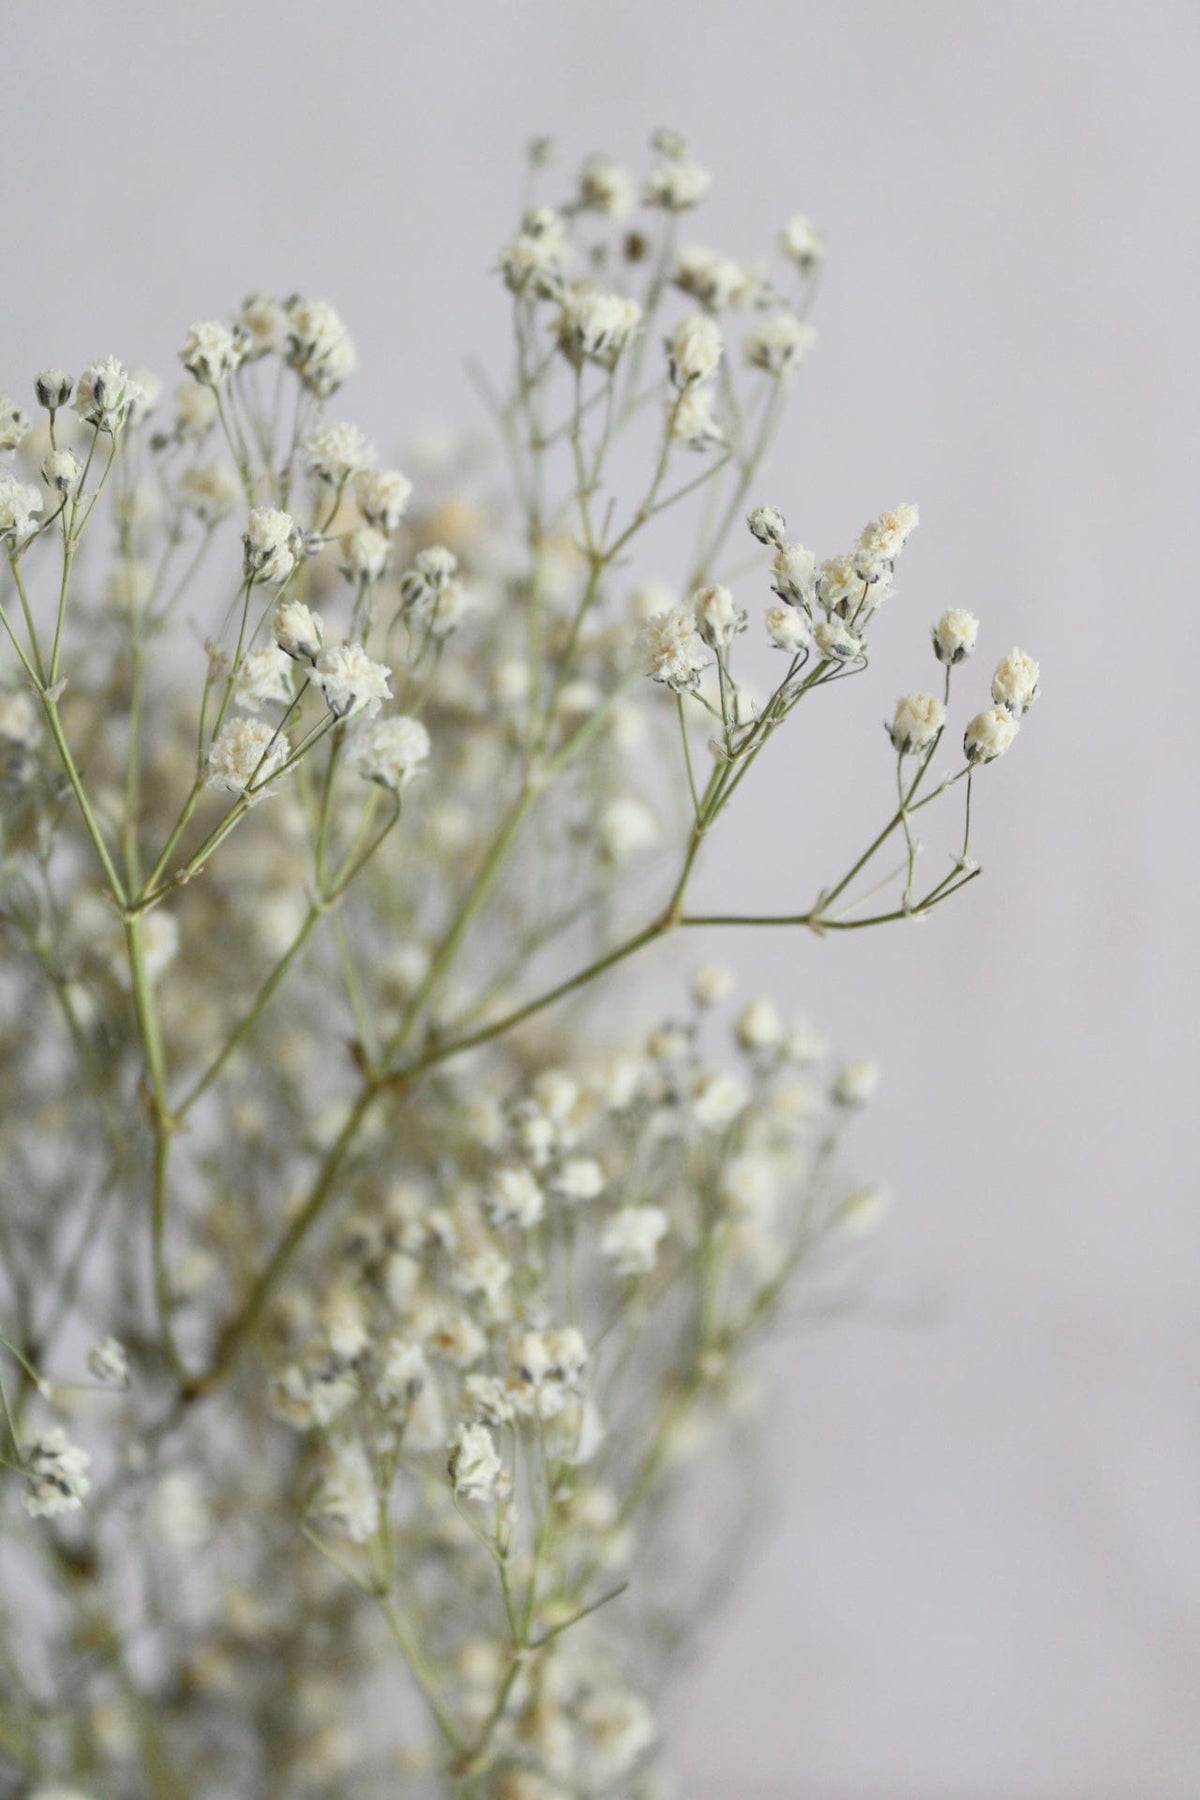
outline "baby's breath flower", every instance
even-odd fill
[[[648,620],[640,635],[640,648],[645,672],[651,679],[679,692],[696,689],[701,673],[708,663],[703,643],[696,630],[694,610],[686,606],[677,606]]]
[[[865,597],[867,584],[856,569],[854,554],[831,557],[820,565],[817,574],[817,598],[820,606],[828,612],[846,617],[856,610]]]
[[[586,159],[580,174],[578,203],[581,209],[614,219],[621,218],[633,208],[635,193],[633,181],[628,170],[603,153],[596,153]]]
[[[42,476],[47,485],[65,497],[69,497],[77,491],[82,473],[81,465],[73,452],[66,448],[50,451],[43,460],[41,467]]]
[[[642,310],[635,300],[587,287],[576,287],[568,292],[563,302],[558,328],[559,345],[567,359],[577,367],[589,361],[611,371],[638,327]]]
[[[274,642],[245,655],[239,668],[234,687],[234,703],[244,710],[253,712],[265,705],[286,705],[292,700],[292,660]]]
[[[780,248],[784,256],[806,276],[811,275],[824,259],[824,244],[821,234],[807,217],[797,214],[788,220],[780,234]]]
[[[142,397],[142,389],[131,373],[117,360],[110,357],[105,361],[89,365],[79,379],[74,402],[75,408],[85,422],[114,436],[128,421],[132,411]]]
[[[564,283],[563,270],[567,248],[559,238],[547,235],[537,236],[527,231],[521,233],[501,251],[498,266],[506,285],[514,295],[529,296],[539,299],[558,299],[561,295]]]
[[[429,757],[431,745],[428,730],[417,720],[401,714],[367,723],[357,733],[352,743],[351,760],[357,772],[365,778],[398,792],[422,771]]]
[[[234,471],[227,463],[215,461],[190,467],[180,476],[177,490],[181,503],[206,526],[213,526],[234,511],[242,497],[241,485]]]
[[[782,513],[773,507],[756,506],[747,517],[747,525],[751,534],[759,543],[782,550],[785,544],[786,522]]]
[[[735,985],[733,973],[724,964],[706,963],[696,968],[692,976],[690,985],[693,998],[698,1006],[707,1009],[717,1006],[732,994]]]
[[[328,399],[357,366],[357,355],[346,327],[335,309],[326,301],[310,301],[298,295],[286,300],[286,360],[304,385],[320,399]]]
[[[681,247],[677,257],[673,277],[674,285],[715,314],[738,304],[746,284],[746,273],[740,264],[704,246],[694,244]]]
[[[322,423],[310,433],[302,446],[302,456],[306,471],[323,483],[333,486],[341,486],[374,463],[375,453],[356,425],[342,423]]]
[[[864,649],[863,641],[852,631],[837,621],[819,621],[812,634],[821,655],[832,660],[846,662],[862,656]]]
[[[316,682],[320,687],[329,710],[338,720],[364,713],[371,719],[377,715],[383,700],[392,697],[389,683],[391,672],[386,666],[371,660],[361,643],[353,642],[325,647],[319,652],[314,665]]]
[[[312,1505],[312,1511],[342,1530],[354,1543],[367,1543],[379,1528],[379,1503],[371,1463],[362,1444],[355,1440],[333,1443],[319,1478]]]
[[[355,501],[361,514],[368,524],[388,533],[394,532],[404,517],[412,491],[412,483],[398,470],[387,470],[363,469],[355,476],[353,489]]]
[[[602,809],[597,820],[597,830],[600,843],[609,862],[619,865],[656,846],[660,838],[660,828],[654,814],[645,803],[633,796],[620,796],[608,802]]]
[[[363,526],[350,533],[345,540],[343,559],[339,565],[341,572],[356,586],[367,587],[380,580],[386,570],[390,557],[391,546],[389,540],[382,532],[371,526]]]
[[[792,375],[814,342],[816,334],[810,325],[787,312],[778,312],[768,316],[747,335],[744,342],[745,355],[751,366],[759,368],[776,379],[784,380]]]
[[[964,752],[969,763],[986,764],[1005,754],[1015,740],[1019,729],[1018,719],[1005,706],[998,706],[979,713],[969,721],[964,734]]]
[[[901,755],[921,753],[928,749],[942,731],[945,723],[945,710],[943,704],[934,697],[917,693],[901,698],[897,704],[892,722],[887,728],[894,749]]]
[[[80,1508],[93,1486],[87,1473],[91,1460],[89,1453],[70,1442],[61,1427],[50,1427],[23,1446],[23,1465],[29,1484],[22,1497],[24,1507],[31,1517],[55,1518]]]
[[[291,754],[287,736],[254,717],[226,721],[210,747],[206,780],[207,787],[237,794],[249,794],[259,797]]]
[[[104,1386],[118,1389],[127,1387],[129,1383],[129,1367],[128,1356],[124,1346],[115,1338],[110,1336],[105,1338],[90,1351],[87,1358],[87,1366],[94,1379]]]
[[[721,331],[715,320],[707,314],[699,314],[683,319],[665,343],[671,380],[680,389],[707,380],[716,373],[722,352]]]
[[[783,543],[778,549],[772,563],[772,588],[786,605],[801,607],[810,612],[816,599],[817,564],[813,553],[800,543]]]
[[[747,618],[745,611],[737,607],[731,592],[727,587],[716,584],[701,589],[693,597],[692,602],[696,629],[703,642],[715,650],[727,650],[737,634],[745,629]]]
[[[654,170],[644,184],[642,194],[643,204],[676,213],[695,207],[708,191],[712,180],[711,174],[681,152],[678,156],[667,156]]]
[[[578,1157],[569,1159],[560,1166],[550,1179],[550,1187],[556,1198],[568,1204],[574,1205],[596,1199],[604,1189],[605,1182],[604,1173],[599,1163],[591,1158]]]
[[[692,1114],[697,1124],[707,1131],[720,1132],[726,1130],[746,1107],[749,1097],[746,1088],[737,1076],[724,1072],[703,1076],[697,1086],[692,1103]]]
[[[802,610],[791,606],[781,606],[768,609],[765,615],[767,633],[774,646],[794,655],[805,649],[810,640],[811,630],[807,616]]]
[[[668,1229],[668,1220],[664,1209],[654,1205],[626,1205],[617,1210],[605,1224],[600,1241],[600,1249],[617,1274],[626,1277],[636,1277],[651,1272],[657,1262],[659,1246]]]
[[[785,1032],[784,1022],[772,1000],[762,997],[749,1003],[736,1020],[735,1031],[738,1043],[745,1050],[757,1053],[779,1049],[784,1040]]]
[[[174,434],[180,442],[198,442],[207,436],[217,421],[218,413],[215,391],[205,386],[193,382],[175,389],[174,401],[175,405]]]
[[[70,399],[74,384],[72,376],[60,369],[48,368],[38,373],[34,381],[35,394],[40,405],[47,410],[53,412],[67,405]]]
[[[966,609],[954,608],[944,612],[933,627],[933,641],[937,661],[948,666],[956,665],[975,650],[980,621]]]
[[[261,507],[251,510],[243,539],[245,576],[251,581],[278,584],[286,580],[295,567],[300,534],[297,524],[289,513],[280,509]]]
[[[715,399],[712,389],[705,387],[692,387],[681,393],[670,405],[668,412],[671,441],[693,451],[703,452],[724,446],[726,440],[725,433],[715,413]]]
[[[1037,696],[1040,672],[1038,663],[1021,650],[1015,649],[997,665],[992,679],[991,694],[997,705],[1003,706],[1016,718],[1020,718],[1032,705]]]
[[[0,541],[7,539],[18,545],[28,538],[34,528],[34,517],[43,510],[43,499],[38,490],[6,472],[0,472]]]
[[[246,357],[251,360],[256,360],[268,354],[281,354],[286,344],[288,325],[288,315],[282,303],[273,296],[259,291],[246,296],[239,311],[237,323],[244,338]]]
[[[488,1427],[478,1424],[460,1424],[455,1434],[448,1465],[448,1471],[456,1492],[466,1498],[484,1500],[493,1498],[503,1466]]]
[[[192,325],[179,352],[179,359],[196,380],[207,386],[215,388],[227,380],[239,366],[245,354],[245,340],[222,322],[207,320]]]
[[[859,540],[858,564],[869,571],[878,569],[879,565],[891,564],[901,552],[908,538],[919,522],[918,507],[904,503],[879,517],[864,527]],[[874,579],[874,573],[868,572],[864,578]]]
[[[324,642],[324,623],[320,614],[312,611],[301,601],[285,598],[276,609],[272,621],[272,630],[277,646],[287,656],[297,661],[313,662],[317,656]]]
[[[499,1227],[514,1225],[527,1229],[538,1223],[545,1211],[545,1196],[541,1187],[529,1170],[519,1165],[502,1166],[494,1171],[487,1195],[487,1207],[493,1223]]]
[[[26,689],[8,690],[0,689],[0,743],[30,748],[37,741],[37,714],[32,697]]]
[[[7,453],[17,449],[27,434],[29,427],[28,418],[7,395],[0,394],[0,453]]]
[[[847,1063],[837,1072],[833,1088],[833,1098],[840,1106],[855,1107],[865,1105],[873,1097],[878,1085],[880,1073],[878,1064],[872,1060],[864,1059]]]

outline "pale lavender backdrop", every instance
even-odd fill
[[[1200,1790],[1200,1494],[1195,976],[1197,635],[1194,562],[1200,18],[1194,5],[555,3],[94,5],[7,8],[4,54],[3,384],[109,351],[165,369],[189,320],[224,311],[253,285],[327,293],[346,312],[377,390],[348,390],[346,408],[368,428],[474,417],[460,353],[501,349],[504,313],[485,268],[510,224],[516,151],[534,131],[557,134],[568,161],[600,145],[632,158],[659,122],[685,129],[720,178],[701,234],[749,256],[797,206],[827,226],[831,259],[817,314],[822,335],[771,493],[819,550],[837,549],[872,511],[914,497],[924,517],[849,736],[801,739],[765,772],[740,823],[728,878],[713,864],[705,897],[733,901],[745,858],[767,859],[763,895],[805,902],[830,870],[810,860],[822,832],[851,849],[887,788],[876,723],[899,691],[924,679],[926,622],[951,602],[982,614],[989,658],[1019,640],[1044,660],[1044,695],[1014,755],[981,783],[986,879],[933,925],[836,941],[748,938],[732,948],[758,978],[883,1058],[887,1081],[858,1142],[861,1168],[887,1173],[899,1203],[873,1261],[872,1289],[899,1308],[790,1343],[782,1355],[780,1525],[676,1714],[683,1794],[890,1800],[1192,1800]]]

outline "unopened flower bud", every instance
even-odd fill
[[[251,511],[243,539],[245,576],[251,581],[277,583],[284,581],[295,567],[299,533],[295,522],[289,513],[279,509],[260,507]]]
[[[697,314],[682,320],[666,343],[671,380],[679,390],[708,379],[716,372],[722,352],[721,330],[714,318],[704,314]]]
[[[933,642],[936,656],[939,662],[947,666],[954,666],[974,651],[979,629],[979,620],[965,609],[953,608],[944,612],[933,628]]]
[[[74,385],[73,378],[63,370],[51,368],[41,371],[35,378],[34,384],[36,396],[40,405],[48,410],[53,411],[65,406],[69,402]]]
[[[276,610],[271,624],[276,644],[286,655],[298,661],[313,661],[321,649],[324,639],[324,624],[320,614],[312,611],[303,603],[297,600],[284,600]]]
[[[727,649],[737,634],[745,628],[746,613],[737,607],[729,589],[719,584],[702,588],[694,597],[693,601],[697,631],[704,642],[711,648],[719,650]]]
[[[772,565],[772,586],[783,602],[791,606],[801,606],[810,612],[816,596],[817,565],[812,552],[802,544],[785,544],[779,546]]]
[[[81,478],[82,470],[77,458],[71,450],[63,448],[49,452],[42,462],[41,473],[46,484],[64,496],[70,496],[76,492]]]
[[[786,523],[782,514],[776,508],[765,506],[758,506],[748,515],[747,524],[752,535],[759,543],[782,548],[785,539]]]

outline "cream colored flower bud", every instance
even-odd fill
[[[790,606],[799,606],[810,612],[816,597],[817,564],[813,553],[800,543],[780,544],[772,564],[772,586],[783,602]]]
[[[73,451],[64,448],[48,452],[41,465],[42,476],[47,485],[65,497],[77,492],[82,473],[81,466]]]
[[[969,763],[987,764],[1005,754],[1015,740],[1019,729],[1018,721],[1005,707],[999,706],[979,713],[969,722],[964,735],[964,752]]]
[[[272,629],[277,646],[288,656],[298,661],[313,661],[321,649],[324,639],[324,623],[320,614],[312,611],[299,600],[284,600],[277,608],[272,619]]]
[[[847,662],[863,655],[864,647],[862,640],[853,632],[836,621],[821,621],[814,629],[813,636],[817,646],[823,656],[832,660]]]
[[[945,710],[941,702],[934,697],[923,694],[915,694],[899,699],[892,722],[888,728],[893,748],[901,755],[921,753],[930,747],[943,729],[945,722]]]
[[[747,524],[752,535],[759,543],[782,548],[785,540],[786,524],[784,517],[776,508],[765,506],[758,506],[748,515]]]
[[[703,641],[711,648],[718,650],[728,649],[737,634],[745,628],[746,613],[737,607],[729,589],[720,585],[711,585],[698,591],[693,599],[696,628]]]
[[[1015,718],[1019,718],[1030,708],[1037,696],[1040,672],[1038,663],[1019,649],[1015,649],[999,663],[994,673],[991,686],[992,697],[998,705],[1005,707]]]
[[[954,666],[975,651],[980,621],[966,609],[954,608],[944,612],[933,628],[933,644],[938,661],[947,666]]]
[[[40,372],[35,378],[34,386],[39,405],[50,411],[55,411],[67,405],[70,399],[74,384],[71,376],[61,369],[50,368]]]
[[[767,610],[765,617],[767,632],[774,646],[794,655],[804,650],[810,642],[811,633],[807,615],[799,608],[788,606],[779,606]]]
[[[707,314],[697,314],[683,320],[665,342],[671,379],[679,390],[709,379],[716,372],[722,353],[721,332],[716,320]]]

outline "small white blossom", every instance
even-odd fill
[[[545,1193],[533,1175],[527,1168],[515,1165],[499,1168],[494,1172],[486,1194],[487,1208],[493,1223],[499,1227],[514,1225],[527,1229],[538,1223],[545,1212]]]
[[[74,385],[73,378],[62,369],[48,368],[39,372],[34,381],[35,392],[40,406],[52,412],[68,405]]]
[[[563,270],[567,248],[560,238],[548,235],[537,236],[529,232],[522,232],[500,252],[499,268],[507,287],[514,295],[529,295],[541,299],[556,299],[561,297],[564,284]]]
[[[735,984],[733,973],[724,964],[706,963],[696,968],[692,976],[690,985],[693,998],[698,1006],[707,1009],[719,1005],[732,994]]]
[[[784,543],[779,546],[772,564],[772,587],[786,605],[802,607],[810,612],[816,599],[817,566],[814,554],[800,543]]]
[[[648,620],[641,633],[639,643],[645,673],[653,680],[680,692],[697,688],[702,670],[709,665],[704,645],[696,630],[694,611],[688,606],[678,606],[668,611],[656,614]]]
[[[671,441],[691,451],[701,453],[724,446],[726,442],[725,432],[715,413],[716,398],[712,389],[704,387],[692,387],[680,394],[668,407],[668,416]]]
[[[1038,693],[1040,672],[1038,663],[1021,650],[1015,649],[997,665],[992,679],[991,694],[997,705],[1005,707],[1015,718],[1020,718],[1032,705]]]
[[[945,710],[943,704],[934,697],[922,694],[912,694],[898,700],[893,719],[888,729],[893,748],[901,755],[922,753],[930,747],[943,729],[945,722]]]
[[[820,606],[828,612],[847,617],[857,610],[867,596],[868,584],[863,575],[858,572],[854,554],[831,557],[820,565],[817,574],[817,598]],[[878,595],[873,591],[872,601],[878,603]]]
[[[218,461],[194,466],[186,470],[180,478],[177,489],[181,503],[205,525],[213,526],[234,511],[242,497],[241,484],[231,467],[226,463]]]
[[[29,1483],[22,1497],[24,1508],[31,1517],[55,1518],[80,1508],[93,1486],[87,1473],[91,1460],[89,1453],[70,1442],[61,1427],[50,1427],[23,1446],[23,1465]]]
[[[309,474],[327,485],[342,486],[357,474],[369,468],[375,458],[374,450],[357,427],[348,423],[323,423],[308,434],[301,448],[304,466]]]
[[[743,1049],[753,1052],[778,1050],[784,1041],[785,1031],[784,1022],[773,1002],[765,997],[751,1002],[738,1017],[735,1027],[736,1039]]]
[[[768,609],[765,615],[766,629],[773,645],[792,654],[797,654],[808,646],[811,634],[807,616],[800,609],[786,605]]]
[[[360,512],[368,524],[388,533],[394,532],[404,517],[412,491],[412,483],[398,470],[361,469],[354,479],[354,498]]]
[[[720,329],[714,318],[706,314],[697,314],[682,320],[665,343],[671,380],[679,390],[708,380],[715,374],[722,354],[722,341]]]
[[[582,209],[610,218],[621,218],[631,210],[634,203],[635,193],[633,181],[627,169],[601,152],[588,157],[582,168],[579,180],[579,204]]]
[[[935,654],[939,662],[948,666],[954,666],[975,651],[980,621],[966,609],[952,608],[943,613],[934,626],[932,632]]]
[[[129,419],[143,395],[143,391],[133,376],[113,357],[105,361],[89,365],[78,380],[74,406],[84,421],[109,434],[116,434]]]
[[[396,715],[368,723],[358,730],[352,744],[351,761],[357,772],[365,778],[398,792],[422,771],[428,760],[431,746],[428,732],[423,724],[411,717]]]
[[[287,760],[291,751],[286,736],[263,721],[251,717],[226,721],[210,747],[206,780],[207,787],[238,794],[250,794],[259,796]]]
[[[128,1356],[124,1346],[115,1338],[110,1336],[104,1339],[89,1352],[87,1359],[87,1367],[94,1378],[105,1387],[124,1388],[129,1385],[129,1367]]]
[[[728,1128],[747,1106],[749,1096],[745,1086],[737,1076],[724,1072],[703,1076],[698,1084],[692,1100],[692,1114],[697,1124],[707,1131],[722,1132]]]
[[[558,330],[559,345],[570,362],[578,366],[588,360],[608,370],[613,368],[637,329],[641,316],[640,305],[632,299],[586,287],[570,290],[564,300]]]
[[[295,566],[300,534],[295,521],[289,513],[280,509],[261,507],[251,510],[243,538],[244,554],[244,572],[248,580],[277,584],[283,582],[292,572]]]
[[[1018,719],[1005,706],[998,706],[979,713],[969,721],[964,734],[964,752],[969,763],[984,765],[1005,754],[1015,740],[1019,729]]]
[[[310,662],[314,661],[324,642],[324,623],[320,614],[312,611],[299,600],[286,599],[276,608],[272,622],[272,629],[276,644],[283,653],[294,660]]]
[[[329,711],[339,720],[363,713],[370,719],[378,714],[383,700],[392,697],[389,683],[391,671],[384,665],[371,660],[360,643],[352,642],[322,648],[314,662],[315,679],[322,691]]]
[[[709,190],[712,178],[709,172],[682,154],[664,159],[654,170],[643,186],[642,196],[643,204],[676,213],[695,207]]]
[[[824,259],[824,243],[820,233],[807,217],[797,214],[789,219],[780,234],[780,248],[784,256],[796,265],[803,275],[811,275]]]
[[[391,545],[386,535],[372,526],[363,526],[351,532],[345,540],[343,561],[339,565],[342,573],[357,587],[367,587],[379,581],[385,572],[390,558]]]
[[[369,1542],[379,1526],[379,1502],[370,1461],[363,1446],[354,1440],[333,1443],[321,1472],[313,1498],[312,1511],[343,1531],[351,1541],[360,1544]]]
[[[234,688],[234,703],[245,711],[257,711],[260,706],[287,705],[292,699],[292,661],[274,642],[264,648],[246,653],[238,670]]]
[[[856,634],[837,621],[820,621],[813,631],[813,637],[822,656],[832,660],[847,662],[861,656],[864,648],[862,641]]]
[[[700,589],[693,597],[693,606],[696,628],[703,642],[715,650],[727,650],[738,633],[746,628],[746,612],[736,606],[732,593],[727,587],[716,584]]]
[[[919,523],[919,512],[915,505],[903,503],[865,526],[860,536],[857,562],[860,569],[867,571],[865,578],[873,580],[879,565],[893,563],[904,547],[908,538]]]
[[[11,538],[14,544],[22,544],[35,528],[35,517],[43,509],[43,497],[38,490],[6,472],[0,472],[0,540]]]
[[[179,352],[179,357],[185,369],[204,385],[215,388],[228,379],[240,365],[245,353],[245,345],[241,336],[222,323],[210,320],[197,323],[191,327]]]
[[[618,865],[656,846],[660,838],[660,828],[655,815],[645,803],[633,796],[619,796],[603,806],[597,821],[598,838],[608,859]]]
[[[174,434],[180,442],[200,442],[213,429],[218,417],[218,412],[215,393],[212,389],[193,382],[183,385],[175,391],[174,400],[175,405]]]
[[[330,397],[357,365],[357,356],[346,327],[333,307],[324,301],[310,301],[294,295],[285,304],[287,318],[286,337],[286,360],[305,386],[322,399]]]
[[[847,1063],[837,1073],[833,1088],[833,1098],[840,1106],[855,1107],[865,1105],[874,1096],[879,1082],[879,1066],[872,1060],[864,1059]]]
[[[32,696],[25,688],[13,690],[0,689],[0,743],[30,748],[36,743],[38,732],[38,715]]]
[[[484,1500],[493,1498],[503,1466],[489,1428],[480,1424],[461,1424],[456,1431],[448,1466],[448,1471],[456,1492],[466,1498]]]
[[[606,1222],[600,1240],[601,1251],[619,1275],[633,1277],[649,1273],[657,1262],[659,1246],[669,1226],[665,1210],[655,1205],[639,1206],[629,1205],[619,1208]]]
[[[7,395],[0,394],[0,453],[7,453],[17,449],[27,434],[29,427],[28,418]]]
[[[782,549],[785,542],[786,522],[781,512],[770,506],[756,506],[747,517],[747,524],[752,536],[761,544]]]
[[[261,292],[254,292],[246,297],[239,311],[237,323],[243,336],[246,358],[256,360],[268,354],[281,354],[286,344],[288,317],[284,305],[274,296]]]
[[[750,365],[761,369],[776,379],[786,379],[792,375],[814,342],[816,334],[813,327],[788,312],[778,312],[767,317],[748,334],[744,342],[745,354]]]
[[[603,1168],[592,1158],[579,1157],[569,1159],[560,1166],[551,1178],[549,1186],[557,1198],[568,1204],[579,1204],[597,1198],[604,1188],[605,1182]]]
[[[715,314],[738,304],[746,285],[746,273],[740,264],[702,245],[689,245],[680,248],[672,277],[676,286]]]

